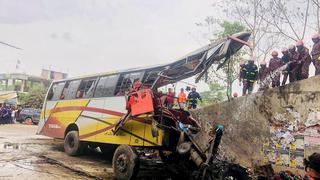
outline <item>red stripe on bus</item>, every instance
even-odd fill
[[[90,133],[82,135],[78,138],[83,139],[93,136],[94,136],[101,133],[109,130],[113,128],[115,125],[112,125],[108,126],[104,128]]]
[[[54,113],[68,111],[85,111],[96,112],[101,113],[108,114],[116,116],[121,116],[125,115],[124,113],[113,111],[105,109],[97,108],[93,107],[79,106],[67,106],[65,107],[57,107],[51,110],[51,113]]]
[[[64,107],[57,107],[51,110],[51,113],[54,113],[68,111],[85,111],[101,113],[117,116],[121,117],[125,115],[125,114],[120,112],[104,109],[92,107],[78,106],[68,106]],[[131,117],[131,119],[136,121],[139,122],[144,123],[151,124],[151,121],[142,118],[136,117]]]

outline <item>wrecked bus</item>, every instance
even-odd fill
[[[219,125],[210,132],[203,132],[196,119],[192,118],[189,112],[181,108],[173,109],[167,109],[161,100],[163,95],[156,90],[161,87],[197,75],[197,81],[203,76],[212,64],[218,64],[218,69],[226,64],[231,56],[239,50],[243,45],[246,45],[251,33],[239,33],[218,40],[187,55],[179,60],[169,64],[151,67],[132,69],[56,81],[52,82],[45,99],[37,133],[59,139],[64,139],[64,149],[67,154],[74,156],[82,153],[86,147],[99,147],[104,154],[112,156],[112,164],[116,179],[134,179],[139,169],[139,159],[141,155],[137,150],[156,150],[164,163],[176,165],[178,174],[183,174],[190,179],[213,179],[215,168],[212,166],[222,134],[223,126]],[[198,138],[207,139],[206,144],[199,143]],[[180,173],[186,169],[189,171]]]

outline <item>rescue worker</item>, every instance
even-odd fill
[[[294,45],[290,45],[289,48],[289,60],[290,64],[289,81],[292,82],[293,82],[297,80],[298,70],[299,66],[298,65],[298,58],[299,58],[298,54],[296,50],[296,47]]]
[[[309,67],[311,63],[311,57],[309,53],[309,49],[305,47],[303,41],[301,40],[296,43],[296,44],[298,56],[299,57],[298,60],[299,67],[298,72],[298,80],[307,79],[309,76]]]
[[[270,60],[269,64],[269,68],[270,74],[273,74],[272,79],[272,87],[276,87],[280,86],[280,75],[281,77],[280,73],[276,73],[277,69],[281,67],[282,66],[282,62],[281,61],[278,57],[278,52],[276,51],[272,51],[271,56],[272,54],[272,58]],[[275,73],[277,74],[274,74]]]
[[[282,51],[282,58],[281,56],[282,65],[286,65],[287,64],[286,70],[285,68],[282,72],[283,76],[283,78],[281,85],[282,85],[282,86],[286,84],[288,77],[290,69],[290,64],[288,64],[289,62],[289,52],[287,48],[283,48]]]
[[[254,84],[257,81],[258,77],[258,67],[254,64],[254,60],[252,59],[251,58],[248,62],[248,64],[246,64],[244,68],[245,74],[243,85],[243,95],[246,95],[248,90],[248,94],[251,94],[253,90]]]
[[[242,60],[241,59],[240,64],[239,79],[239,86],[241,86],[241,81],[243,83],[244,82],[245,72],[246,74],[245,67],[245,62],[246,61]]]
[[[181,87],[180,92],[178,95],[178,102],[180,106],[180,108],[184,109],[186,105],[187,98],[183,88],[182,89]]]
[[[191,91],[188,95],[187,100],[188,98],[188,109],[195,109],[197,108],[198,98],[201,102],[202,100],[202,99],[199,93],[195,91],[197,90],[196,89],[194,86]]]
[[[266,81],[266,79],[269,73],[269,70],[267,66],[266,67],[266,62],[264,61],[263,60],[260,64],[260,66],[258,74],[258,81],[260,85],[259,90],[260,91],[262,91],[268,89],[269,85],[269,82]]]
[[[240,66],[239,79],[239,86],[241,86],[241,82],[243,86],[242,89],[242,96],[246,95],[246,90],[244,89],[248,86],[246,84],[247,82],[246,78],[245,80],[246,72],[246,66],[245,68],[246,64],[245,61],[241,60],[240,62]]]
[[[320,34],[316,33],[318,34],[316,34],[312,36],[312,40],[314,43],[311,53],[313,65],[315,66],[315,75],[320,75]]]

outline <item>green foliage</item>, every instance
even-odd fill
[[[201,106],[203,106],[211,104],[220,102],[226,100],[226,95],[225,97],[226,92],[226,88],[220,83],[216,82],[213,82],[209,84],[209,91],[207,91],[200,93],[203,100],[200,103]]]
[[[226,95],[231,97],[232,91],[232,85],[237,78],[238,78],[239,70],[240,65],[239,64],[243,51],[240,50],[230,58],[229,62],[223,67],[217,71],[215,66],[211,67],[208,71],[209,78],[207,82],[210,88],[210,91],[204,93],[203,96],[204,101],[210,103],[214,103],[226,100]],[[220,32],[215,35],[221,38],[240,32],[247,30],[242,24],[238,22],[233,22],[225,21],[219,24],[222,28],[221,32]]]
[[[218,35],[218,37],[225,37],[229,35],[236,34],[234,33],[242,32],[246,30],[245,26],[244,26],[240,23],[239,22],[235,22],[223,21],[223,23],[218,24],[224,29],[216,35]]]
[[[19,93],[18,95],[18,99],[21,105],[27,108],[36,108],[41,109],[43,104],[44,99],[47,91],[45,87],[41,85],[33,86],[29,93]]]

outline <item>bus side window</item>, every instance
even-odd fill
[[[144,72],[145,71],[141,71],[139,72],[135,72],[128,74],[122,74],[123,78],[120,78],[118,83],[117,84],[116,90],[115,92],[115,96],[123,96],[129,91],[133,84],[136,80],[141,80],[143,76]]]
[[[76,94],[80,84],[81,80],[72,80],[74,81],[67,82],[67,83],[60,98],[60,99],[64,99],[68,100],[73,99],[76,97]]]
[[[100,77],[99,81],[96,88],[94,95],[94,97],[110,97],[114,95],[114,93],[117,81],[118,81],[119,75],[109,75],[111,76],[106,76]]]
[[[143,80],[144,87],[145,86],[150,88],[151,86],[152,88],[153,83],[157,80],[158,76],[158,75],[160,71],[151,71],[147,73],[145,73]]]
[[[59,100],[62,92],[64,88],[65,84],[65,82],[60,82],[58,83],[54,83],[49,91],[47,99],[48,101],[53,100],[53,101],[55,100]]]
[[[76,98],[87,98],[92,97],[97,78],[91,78],[93,79],[88,79],[82,80],[82,81],[76,94]]]

